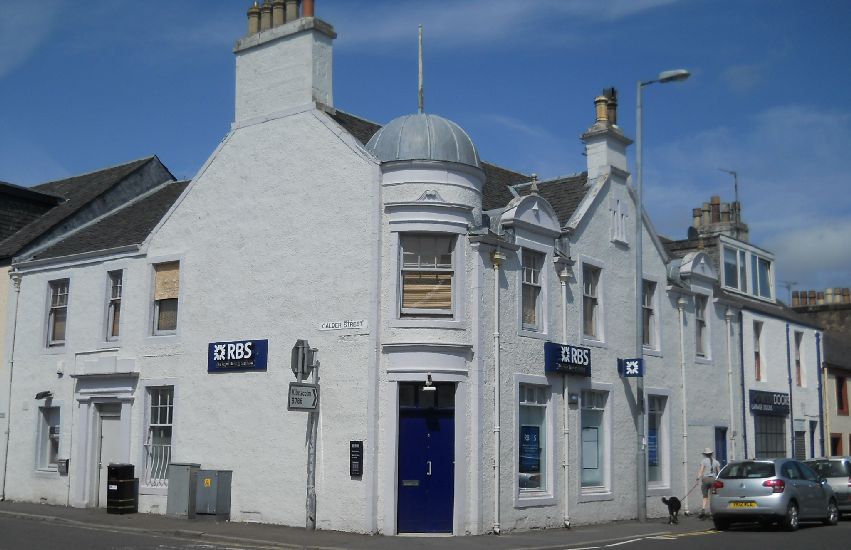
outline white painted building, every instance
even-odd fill
[[[637,382],[618,375],[618,359],[635,358],[635,211],[625,159],[629,141],[615,123],[612,101],[598,97],[595,124],[582,136],[588,151],[587,173],[543,182],[481,161],[472,140],[459,126],[438,116],[420,113],[397,118],[382,128],[332,107],[332,26],[310,16],[269,24],[263,7],[258,31],[237,42],[236,118],[229,134],[178,198],[149,195],[127,206],[144,213],[146,199],[172,205],[127,247],[118,249],[73,233],[55,249],[43,248],[13,262],[19,312],[14,320],[14,376],[6,498],[86,507],[105,506],[105,464],[132,462],[140,479],[139,511],[165,513],[167,506],[167,463],[190,463],[233,472],[231,519],[304,526],[309,416],[286,408],[292,346],[301,338],[318,350],[320,398],[316,460],[317,528],[370,533],[447,532],[458,535],[635,518],[638,511],[636,417],[644,420],[648,516],[664,516],[660,495],[686,495],[701,449],[741,431],[737,316],[717,294],[718,273],[706,253],[696,251],[674,257],[643,216],[645,395],[636,401]],[[60,341],[51,337],[57,307],[67,314],[67,336]],[[363,442],[362,476],[350,471],[351,442]],[[57,468],[62,458],[71,459],[67,475]]]

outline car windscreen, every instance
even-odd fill
[[[724,479],[737,479],[760,478],[767,478],[775,476],[775,466],[773,462],[741,462],[727,465],[719,474],[719,478]]]
[[[828,461],[819,461],[805,462],[817,472],[819,476],[826,478],[833,477],[847,477],[851,476],[851,468],[848,464],[838,460],[832,460]]]

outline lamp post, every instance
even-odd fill
[[[685,80],[691,75],[687,70],[678,69],[661,72],[656,79],[637,82],[636,125],[636,168],[635,265],[636,320],[636,357],[643,358],[643,260],[642,256],[643,218],[642,157],[642,88],[655,83],[665,83]],[[645,419],[644,386],[643,375],[637,378],[636,404],[637,408],[637,438],[638,442],[637,457],[637,517],[640,522],[646,521],[646,496],[647,452],[644,427]]]

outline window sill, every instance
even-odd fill
[[[663,357],[661,350],[650,348],[645,347],[643,350],[644,355],[646,355],[656,357]]]
[[[583,336],[581,340],[582,345],[593,347],[602,348],[608,348],[606,342],[593,338],[594,337]]]
[[[666,496],[670,494],[671,489],[669,485],[664,485],[660,484],[658,485],[648,485],[647,490],[647,496]]]
[[[116,339],[117,340],[103,341],[98,343],[96,347],[100,350],[106,350],[111,349],[118,350],[120,347],[120,341]]]
[[[600,488],[599,490],[589,489],[582,489],[579,496],[578,503],[588,502],[611,501],[614,499],[613,493],[609,490]]]
[[[694,361],[696,364],[711,365],[714,363],[711,357],[708,357],[696,356]]]
[[[521,508],[545,506],[555,505],[557,502],[553,495],[548,492],[540,491],[529,491],[527,492],[521,492],[515,497],[514,508]]]
[[[544,340],[548,340],[549,338],[546,332],[537,331],[525,329],[518,330],[518,336]]]
[[[34,472],[37,477],[48,478],[54,478],[59,476],[58,467],[49,467],[47,468],[36,468]]]
[[[432,328],[449,329],[462,330],[466,328],[460,320],[418,319],[396,319],[389,322],[389,326],[393,328]]]
[[[45,355],[57,355],[62,354],[66,352],[66,345],[65,344],[61,345],[48,346],[44,347],[42,353]]]
[[[174,343],[179,341],[179,336],[176,334],[156,334],[154,335],[149,335],[145,338],[148,342],[163,343]]]

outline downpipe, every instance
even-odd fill
[[[500,325],[499,288],[500,264],[507,257],[498,248],[491,255],[494,273],[494,332],[493,336],[494,342],[494,426],[493,430],[494,434],[494,512],[493,533],[499,536],[500,532],[500,438],[500,393],[501,389],[500,376]]]
[[[570,478],[569,437],[570,436],[567,375],[562,374],[562,381],[563,405],[564,408],[563,429],[564,453],[563,467],[564,469],[564,514],[563,523],[565,528],[571,528],[569,509],[570,497]],[[566,267],[559,272],[562,295],[562,343],[567,343],[568,339],[567,328],[568,319],[567,306],[567,280],[571,274]]]
[[[684,297],[680,297],[677,302],[679,325],[680,363],[681,374],[682,414],[683,450],[682,454],[683,482],[683,490],[685,491],[688,486],[688,438],[687,405],[686,368],[684,333],[684,309],[687,305],[687,301]],[[687,496],[683,503],[685,509],[683,513],[687,516],[690,514]]]
[[[11,401],[14,371],[14,359],[16,336],[16,330],[21,282],[21,278],[20,274],[11,274],[10,278],[12,282],[13,293],[15,302],[12,322],[9,328],[11,335],[9,355],[9,371],[6,414],[6,428],[3,435],[5,444],[2,477],[0,477],[0,501],[5,501],[5,489],[8,467],[8,460],[10,443],[11,421]]]

